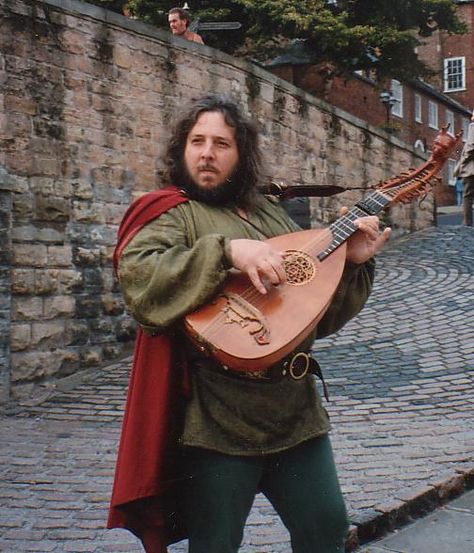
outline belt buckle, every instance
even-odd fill
[[[303,352],[297,352],[289,362],[288,370],[290,377],[295,380],[299,380],[305,377],[309,371],[310,363],[310,357],[307,353]],[[304,359],[304,364],[303,368],[300,372],[294,370],[297,369],[297,365],[301,359]]]

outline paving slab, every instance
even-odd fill
[[[442,506],[474,484],[474,329],[473,228],[442,226],[394,240],[379,257],[374,291],[362,313],[337,335],[317,342],[314,349],[330,386],[331,400],[327,407],[333,424],[332,439],[342,487],[352,522],[348,551],[373,541],[371,547],[384,548],[373,540]],[[104,530],[130,365],[130,358],[98,369],[88,369],[70,379],[41,387],[24,405],[13,408],[10,415],[2,417],[0,429],[0,551],[7,553],[38,552],[141,552],[138,540],[124,530]],[[265,497],[257,496],[247,524],[241,553],[290,553],[288,533]],[[170,553],[186,553],[186,542],[169,547]]]
[[[474,491],[469,491],[459,499],[418,521],[360,551],[362,553],[474,553]]]

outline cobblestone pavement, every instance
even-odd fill
[[[316,354],[327,377],[332,397],[328,407],[334,427],[332,438],[345,497],[353,524],[351,544],[367,541],[402,522],[426,512],[473,484],[474,347],[473,296],[474,233],[472,228],[450,226],[431,229],[394,241],[379,258],[375,290],[363,312],[336,336],[316,342]],[[0,461],[0,551],[7,553],[38,552],[141,552],[137,539],[122,530],[104,531],[125,393],[129,359],[61,382],[54,390],[47,388],[15,415],[2,417]],[[288,535],[264,497],[258,495],[252,510],[241,549],[242,553],[289,552]],[[186,552],[185,543],[172,546],[169,553]]]

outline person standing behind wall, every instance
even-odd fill
[[[202,37],[196,33],[188,30],[190,23],[190,17],[186,10],[182,8],[177,7],[171,9],[168,13],[168,20],[170,29],[173,35],[178,36],[186,40],[202,44],[204,44]]]
[[[465,144],[459,160],[454,170],[454,176],[462,178],[464,182],[463,203],[463,223],[467,226],[473,226],[473,216],[472,212],[474,188],[474,110],[473,112]]]

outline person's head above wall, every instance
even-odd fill
[[[168,21],[170,29],[172,34],[180,36],[184,34],[187,30],[190,24],[190,17],[187,11],[182,8],[176,7],[169,10],[168,15]]]

